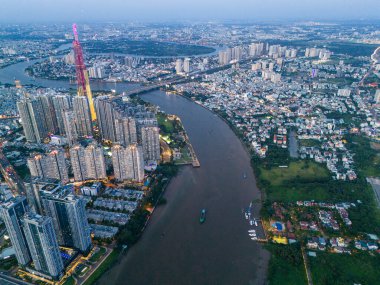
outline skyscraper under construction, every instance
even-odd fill
[[[96,120],[96,114],[93,101],[92,94],[89,81],[88,73],[85,66],[83,52],[78,36],[77,28],[76,24],[73,24],[73,30],[74,36],[73,47],[75,59],[76,71],[77,82],[78,90],[78,96],[86,96],[90,107],[91,118],[92,122]]]

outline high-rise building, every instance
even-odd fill
[[[88,71],[90,79],[91,78],[100,79],[105,77],[105,72],[103,67],[99,66],[92,66],[94,67],[90,67]]]
[[[262,55],[264,51],[264,43],[251,43],[253,44],[249,45],[249,56],[253,57]]]
[[[51,98],[54,109],[57,122],[58,132],[61,135],[66,135],[65,127],[64,122],[64,113],[72,109],[72,97],[67,95],[56,95]]]
[[[242,47],[238,46],[231,48],[231,59],[234,60],[238,61],[242,59],[243,50]]]
[[[86,148],[78,144],[74,145],[70,150],[71,163],[75,181],[82,181],[92,179],[104,179],[107,177],[106,173],[106,169],[105,160],[102,147],[96,144],[97,143],[92,143],[86,147]]]
[[[4,183],[0,183],[0,203],[5,202],[6,202],[14,197],[12,191],[12,190],[7,183],[3,182]]]
[[[54,279],[58,279],[62,274],[64,267],[52,221],[50,217],[38,215],[39,214],[27,213],[23,219],[23,227],[27,242],[33,261],[34,266],[36,270],[45,274],[49,275]]]
[[[144,155],[144,160],[147,161],[159,161],[160,159],[160,147],[159,132],[159,128],[155,126],[143,126],[141,129],[141,136]]]
[[[79,135],[78,134],[77,124],[75,114],[73,111],[65,111],[63,114],[63,120],[64,124],[65,132],[66,137],[69,144],[71,146],[78,142]]]
[[[87,174],[86,165],[84,157],[85,156],[84,151],[85,148],[82,145],[78,144],[74,144],[70,149],[70,159],[74,176],[75,181],[83,181],[87,179]]]
[[[114,142],[116,141],[115,126],[114,127],[115,120],[115,116],[116,116],[113,103],[108,96],[102,96],[95,99],[95,107],[97,115],[99,130],[103,140],[106,140]]]
[[[119,145],[114,145],[112,148],[112,159],[114,171],[115,179],[118,181],[131,180],[138,181],[142,181],[144,178],[144,167],[143,152],[141,147],[136,144],[131,144],[126,147]]]
[[[280,51],[280,45],[270,45],[269,48],[268,55],[271,57],[278,57],[281,52]]]
[[[183,64],[182,59],[178,59],[177,58],[175,67],[176,73],[177,74],[181,74],[183,71]]]
[[[60,181],[56,179],[45,178],[35,177],[30,177],[25,183],[26,195],[28,204],[32,210],[38,214],[43,215],[44,211],[42,203],[41,196],[45,194],[52,194],[59,190],[61,187]]]
[[[115,122],[116,138],[116,142],[117,142],[125,146],[126,146],[133,143],[137,143],[137,137],[136,122],[134,118],[126,117],[122,117],[124,118],[116,119]]]
[[[183,64],[183,71],[186,73],[190,73],[191,69],[190,62],[190,58],[185,58]]]
[[[46,123],[46,125],[48,132],[54,134],[58,132],[58,128],[56,114],[55,110],[53,105],[52,98],[53,97],[48,94],[44,94],[46,95],[40,95],[35,97],[40,103],[42,107],[43,113],[43,117]]]
[[[65,154],[63,149],[58,148],[52,150],[45,154],[32,154],[27,160],[27,164],[30,171],[32,177],[51,178],[60,180],[64,183],[68,183],[68,172],[66,163]]]
[[[25,266],[31,261],[31,256],[29,251],[24,233],[22,228],[22,224],[21,220],[24,215],[29,211],[26,198],[21,196],[18,196],[6,202],[0,204],[0,209],[1,217],[5,224],[8,234],[13,246],[17,260],[20,265]]]
[[[46,193],[42,195],[42,201],[45,212],[48,216],[52,217],[54,228],[56,232],[58,241],[59,244],[64,246],[73,247],[85,253],[89,251],[91,247],[90,228],[88,224],[85,208],[86,203],[83,198],[73,194],[73,186],[64,186],[60,190],[50,194]]]
[[[41,101],[34,99],[29,98],[25,98],[17,103],[18,112],[19,112],[25,136],[27,141],[39,143],[43,141],[48,135],[48,128],[47,126],[43,108]]]
[[[63,57],[63,61],[67,64],[71,65],[75,64],[75,60],[74,51],[70,51],[68,54]]]
[[[104,155],[103,150],[103,148],[95,143],[92,143],[86,147],[84,152],[85,154],[86,171],[87,171],[88,178],[93,179],[103,179],[107,178],[106,171],[106,167]]]
[[[376,104],[380,104],[380,89],[377,89],[375,95],[374,99],[376,103]]]
[[[73,102],[75,118],[76,118],[76,122],[78,134],[79,137],[83,137],[92,136],[92,125],[89,104],[86,96],[78,96],[78,97],[74,97]]]
[[[231,55],[232,57],[231,52],[232,52],[231,49],[228,49],[224,51],[220,51],[219,54],[219,63],[220,65],[224,65],[229,64],[231,60]]]

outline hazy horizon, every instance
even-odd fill
[[[148,0],[140,0],[136,2],[128,3],[122,0],[110,0],[106,2],[94,0],[68,0],[62,1],[40,0],[6,0],[1,2],[0,23],[64,22],[86,22],[113,21],[117,22],[124,21],[160,22],[167,21],[206,21],[210,20],[221,21],[259,21],[314,20],[326,21],[339,20],[379,20],[380,0],[322,0],[318,1],[304,0],[268,0],[264,1],[252,0],[238,0],[221,2],[217,0],[162,0],[158,1]]]

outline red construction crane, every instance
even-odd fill
[[[77,85],[78,91],[77,89],[78,96],[86,96],[88,100],[91,114],[91,118],[94,122],[96,119],[96,114],[93,101],[88,75],[84,61],[83,51],[78,37],[77,27],[74,22],[73,27],[74,38],[73,45],[76,69]]]

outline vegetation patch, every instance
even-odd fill
[[[347,138],[348,144],[348,148],[350,148],[355,154],[354,158],[356,166],[360,174],[364,177],[376,177],[380,176],[380,154],[379,150],[373,149],[371,146],[371,142],[367,138],[360,136],[351,136]]]
[[[266,191],[268,201],[287,202],[293,202],[299,200],[322,200],[329,199],[330,195],[325,183],[331,180],[331,179],[327,169],[323,166],[312,161],[304,160],[299,160],[295,161],[290,161],[288,168],[276,167],[266,168],[262,166],[258,167],[256,171],[261,189]]]
[[[89,260],[92,262],[96,262],[106,253],[106,249],[104,247],[100,247],[102,248],[99,248],[99,250],[93,254]]]
[[[326,253],[318,252],[316,258],[309,258],[310,267],[312,275],[313,283],[316,285],[335,285],[358,284],[366,285],[375,284],[379,284],[380,276],[380,256],[376,255],[372,256],[367,253],[358,253],[351,255]]]
[[[298,245],[283,246],[283,245],[268,244],[266,247],[272,254],[269,264],[268,272],[268,276],[269,284],[274,285],[303,285],[307,284],[306,278],[300,246]]]
[[[120,252],[116,249],[111,252],[111,253],[103,262],[83,284],[84,285],[90,285],[95,284],[96,281],[108,270],[116,263]]]

